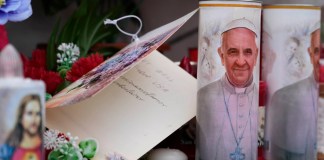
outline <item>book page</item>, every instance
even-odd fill
[[[155,51],[148,56],[143,61],[95,96],[74,105],[65,107],[47,108],[47,127],[58,130],[62,132],[71,132],[72,135],[78,136],[82,139],[92,137],[97,139],[99,143],[99,155],[101,159],[109,154],[116,153],[121,155],[127,159],[134,160],[139,158],[164,139],[196,115],[196,80],[173,62],[165,57],[157,51]]]

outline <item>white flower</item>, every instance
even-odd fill
[[[65,52],[67,48],[67,44],[65,43],[61,43],[63,44],[59,45],[58,50]]]
[[[265,123],[265,107],[259,107],[258,110],[259,114],[259,118],[258,123],[259,124],[258,129],[258,139],[259,145],[264,145],[264,131],[265,127],[264,129]]]
[[[114,154],[110,154],[106,157],[107,159],[108,160],[126,160],[126,159],[122,157],[123,156],[116,154],[118,153],[112,153]]]
[[[80,52],[79,47],[77,47],[76,44],[72,50],[72,54],[74,55],[79,56]]]
[[[74,137],[72,136],[70,132],[68,132],[67,134],[67,138],[68,136],[70,143],[75,147],[73,148],[79,149],[79,146],[77,144],[77,140],[80,138],[78,136]]]
[[[44,137],[44,147],[49,150],[56,149],[60,147],[62,145],[67,143],[66,139],[62,136],[57,136],[59,135],[59,131],[51,129],[50,129],[46,131],[45,130]]]
[[[61,43],[63,44],[59,45],[58,50],[62,52],[63,53],[57,53],[57,57],[58,63],[62,64],[60,65],[65,65],[74,63],[79,57],[80,53],[80,50],[78,46],[72,43]]]

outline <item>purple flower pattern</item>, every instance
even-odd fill
[[[32,14],[31,0],[0,0],[0,25],[3,25],[9,21],[16,22],[22,21],[30,17]]]

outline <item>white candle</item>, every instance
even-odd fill
[[[175,149],[166,149],[162,148],[160,149],[156,149],[152,151],[149,155],[148,160],[188,160],[188,158],[184,153],[179,150]]]
[[[41,159],[41,154],[37,154],[42,151],[42,141],[44,124],[45,84],[41,81],[37,81],[23,78],[23,69],[19,54],[12,46],[8,45],[1,51],[0,58],[0,157],[6,159],[22,159],[24,155],[20,155],[21,151],[26,149],[31,150],[28,154],[37,159]],[[30,133],[31,137],[24,133]]]
[[[318,152],[323,153],[324,153],[324,98],[322,97],[319,98],[318,116],[318,143],[317,141],[318,145]]]

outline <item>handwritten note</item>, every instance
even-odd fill
[[[152,101],[159,105],[159,106],[166,107],[168,106],[162,98],[157,96],[161,94],[164,96],[170,92],[171,92],[172,88],[170,87],[172,84],[173,80],[174,79],[160,68],[157,67],[152,64],[147,60],[144,60],[143,62],[135,67],[134,72],[129,74],[137,74],[146,80],[146,84],[145,86],[141,86],[141,82],[136,81],[136,79],[130,79],[125,76],[121,76],[119,81],[113,83],[122,89],[130,95],[141,101]],[[129,76],[133,78],[133,75]]]
[[[99,159],[104,159],[104,157],[110,154],[117,153],[130,160],[134,160],[139,158],[153,147],[195,116],[196,110],[196,79],[195,79],[171,61],[155,50],[144,60],[114,82],[97,95],[77,104],[65,107],[59,107],[47,109],[47,127],[57,129],[65,132],[69,132],[82,138],[92,137],[98,139],[100,144]]]
[[[127,83],[120,84],[123,82],[113,82],[125,91],[129,93],[131,95],[135,97],[139,100],[143,101],[144,99],[140,96],[138,95],[141,94],[145,96],[145,97],[150,98],[153,100],[154,100],[159,104],[163,106],[167,106],[164,103],[155,96],[156,94],[152,92],[144,90],[144,89],[136,84],[131,80],[123,76],[122,76],[119,78]]]

